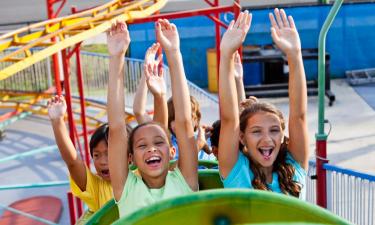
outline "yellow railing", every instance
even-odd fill
[[[0,94],[0,109],[13,109],[20,113],[21,112],[30,112],[34,114],[46,116],[48,113],[46,102],[49,99],[54,95],[47,93],[25,92],[21,92],[3,91]],[[100,103],[88,100],[85,100],[85,107],[90,110],[91,114],[86,116],[86,121],[87,125],[92,127],[96,127],[105,122],[106,122],[106,118],[107,110],[105,103]],[[76,115],[75,122],[77,124],[81,124],[81,120],[77,118],[81,113],[79,100],[75,98],[72,99],[73,107],[73,114]],[[126,111],[125,119],[129,122],[133,121],[134,117],[131,112]]]

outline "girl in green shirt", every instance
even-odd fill
[[[171,146],[168,133],[163,125],[153,122],[149,122],[138,126],[128,135],[126,129],[124,117],[124,55],[130,43],[130,39],[126,24],[122,22],[116,22],[107,33],[108,48],[110,56],[109,69],[108,98],[109,144],[109,167],[114,197],[119,207],[120,218],[140,208],[161,200],[193,192],[198,190],[198,184],[196,146],[191,118],[191,110],[189,93],[183,67],[179,41],[179,36],[175,25],[166,20],[160,20],[156,23],[157,39],[164,51],[168,62],[171,76],[172,94],[176,111],[176,134],[180,151],[180,160],[178,160],[178,167],[173,171],[168,171],[169,161],[171,157],[170,152]],[[145,74],[149,81],[157,81],[162,75],[157,63],[149,62],[144,65]],[[128,168],[128,159],[138,167],[140,176],[133,175]]]

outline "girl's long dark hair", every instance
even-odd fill
[[[278,175],[278,179],[281,191],[285,194],[288,194],[297,197],[299,197],[301,190],[301,188],[299,184],[293,180],[293,177],[295,172],[295,168],[291,165],[286,162],[286,160],[288,149],[288,138],[286,137],[281,145],[280,150],[273,165],[273,172],[276,172]],[[285,121],[281,112],[274,106],[268,103],[262,102],[255,102],[242,111],[240,117],[240,131],[244,133],[246,128],[248,119],[254,115],[259,112],[265,112],[274,114],[279,117],[281,124],[282,130],[285,131]],[[250,168],[254,174],[254,178],[252,181],[252,186],[256,189],[265,190],[269,190],[267,185],[266,178],[265,174],[261,172],[261,165],[253,160],[249,154],[248,156],[250,163]]]

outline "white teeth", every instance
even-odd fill
[[[150,158],[145,161],[148,162],[155,160],[161,160],[161,158],[156,156],[154,156]]]

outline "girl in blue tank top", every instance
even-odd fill
[[[270,13],[271,29],[271,35],[275,44],[285,55],[288,61],[289,69],[289,139],[285,135],[286,124],[282,114],[275,106],[268,103],[260,102],[256,99],[239,114],[238,110],[234,71],[234,54],[243,42],[250,27],[252,15],[247,12],[240,14],[236,22],[232,21],[222,39],[220,48],[221,54],[219,74],[221,125],[219,144],[219,167],[225,188],[252,188],[277,192],[303,198],[305,197],[305,180],[308,163],[307,100],[307,94],[306,81],[302,58],[300,40],[292,16],[287,17],[284,10],[275,9],[274,14]]]

